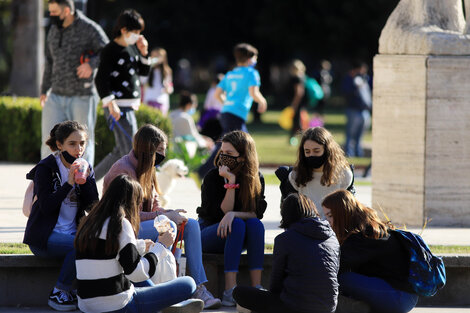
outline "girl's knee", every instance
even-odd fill
[[[186,223],[185,227],[185,231],[192,232],[196,231],[200,232],[200,227],[198,221],[194,220],[196,219],[189,218]]]
[[[247,231],[250,232],[255,232],[257,233],[264,234],[265,231],[263,223],[257,218],[252,218],[245,221],[246,223]]]
[[[232,233],[237,232],[244,232],[244,230],[246,226],[245,222],[243,219],[236,217],[235,217],[232,222],[231,228],[232,232]]]

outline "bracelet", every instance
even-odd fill
[[[239,188],[239,184],[228,184],[228,183],[224,185],[224,188],[227,189],[237,189]]]

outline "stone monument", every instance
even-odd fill
[[[374,59],[372,179],[372,202],[375,209],[381,208],[396,225],[421,226],[430,219],[429,226],[470,226],[470,35],[468,35],[470,14],[465,22],[462,0],[401,0],[390,16],[379,39],[379,53]],[[470,12],[470,0],[465,0],[465,12]]]

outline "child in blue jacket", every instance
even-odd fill
[[[27,174],[27,178],[34,181],[34,194],[38,197],[34,203],[27,223],[23,242],[29,246],[34,255],[47,258],[64,258],[64,259],[56,285],[49,295],[48,305],[56,310],[63,311],[76,310],[76,299],[72,288],[72,284],[76,276],[74,241],[75,235],[79,221],[94,202],[98,200],[98,193],[93,169],[90,165],[88,168],[86,182],[82,184],[75,183],[75,174],[79,165],[74,163],[75,159],[82,157],[85,151],[87,139],[86,127],[75,121],[65,121],[54,126],[46,143],[54,153],[42,160]]]

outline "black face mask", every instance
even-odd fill
[[[55,25],[59,28],[63,28],[64,19],[61,19],[60,16],[51,16],[49,17],[50,19],[51,25]]]
[[[160,164],[165,158],[165,155],[159,154],[161,153],[156,152],[155,155],[155,161],[154,166],[156,166]]]
[[[76,159],[77,158],[71,155],[66,151],[62,151],[61,153],[63,157],[67,163],[72,164]]]
[[[306,157],[307,163],[310,168],[316,169],[320,168],[326,161],[327,159],[327,155],[324,151],[323,155],[319,156],[312,156]]]

